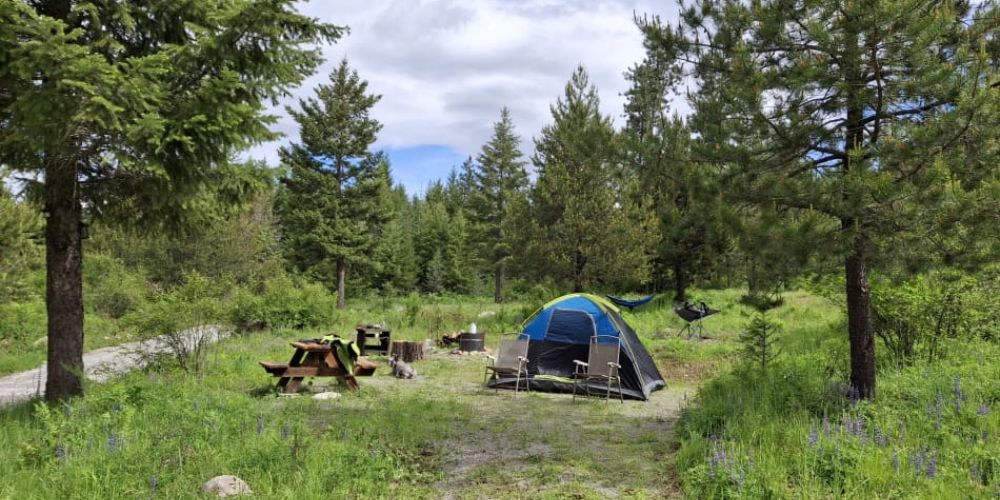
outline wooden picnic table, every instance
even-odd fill
[[[360,356],[355,362],[353,373],[348,373],[338,362],[330,344],[323,344],[307,341],[296,341],[289,344],[296,349],[288,364],[263,361],[259,362],[269,374],[280,378],[277,385],[281,393],[289,394],[297,392],[305,377],[336,377],[340,380],[351,390],[358,390],[357,376],[371,376],[374,372],[377,365]]]

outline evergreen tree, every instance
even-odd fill
[[[294,267],[326,283],[336,282],[337,306],[342,309],[346,304],[346,276],[349,266],[372,266],[371,252],[378,229],[386,219],[382,198],[388,188],[388,166],[383,154],[368,150],[382,126],[368,114],[381,97],[367,93],[367,84],[343,60],[330,76],[330,84],[319,85],[313,98],[299,101],[299,110],[288,109],[300,128],[301,144],[293,144],[279,152],[283,163],[290,171],[284,182],[286,189],[280,213],[289,252],[289,259]]]
[[[676,26],[667,26],[657,18],[639,20],[649,47],[668,56],[674,82],[690,76],[701,86],[691,97],[695,110],[692,125],[699,139],[699,156],[724,167],[734,195],[757,204],[820,212],[840,226],[832,241],[816,242],[814,247],[843,259],[851,362],[850,384],[865,398],[875,397],[875,348],[868,277],[871,267],[886,257],[880,250],[890,237],[912,231],[915,221],[906,217],[912,208],[936,212],[944,192],[953,189],[978,189],[997,167],[965,142],[981,129],[996,130],[981,110],[997,99],[996,71],[985,48],[991,41],[989,22],[997,18],[997,4],[985,3],[972,12],[967,1],[848,2],[833,0],[798,2],[771,0],[748,3],[726,0],[699,0],[684,10]]]
[[[512,204],[525,197],[528,177],[519,147],[520,139],[515,133],[509,110],[505,106],[501,111],[499,121],[494,124],[494,133],[488,143],[483,146],[476,165],[470,171],[475,190],[471,203],[472,218],[477,226],[477,240],[482,258],[486,261],[494,277],[494,299],[497,304],[503,302],[503,288],[505,269],[511,259],[512,247],[508,232]],[[472,164],[471,159],[463,165],[463,169]]]
[[[27,205],[15,201],[1,181],[0,182],[0,302],[18,299],[27,295],[28,291],[25,281],[31,271],[40,269],[42,264],[40,244],[34,239],[41,235],[42,221],[41,215]],[[0,179],[4,177],[2,168],[0,170]]]
[[[717,170],[693,160],[690,153],[691,146],[690,129],[677,115],[670,117],[666,97],[671,75],[664,69],[669,67],[655,51],[651,51],[644,62],[635,66],[625,76],[633,83],[626,93],[624,142],[625,153],[630,169],[639,178],[639,203],[648,202],[649,209],[656,214],[658,230],[646,236],[657,241],[653,271],[659,276],[670,274],[676,303],[685,301],[687,287],[696,277],[709,275],[720,255],[727,251],[729,243],[722,220],[722,208]]]
[[[628,200],[623,196],[618,181],[621,177],[616,135],[609,118],[600,114],[597,94],[582,66],[576,69],[565,88],[565,93],[551,108],[554,123],[544,127],[540,138],[535,140],[536,150],[533,161],[538,170],[537,182],[531,194],[535,223],[538,229],[534,252],[547,274],[571,282],[574,291],[582,291],[587,285],[644,279],[649,272],[643,237],[647,221],[635,219]]]
[[[0,165],[44,179],[39,193],[45,204],[46,230],[48,351],[46,399],[58,400],[82,393],[83,313],[81,223],[87,206],[87,218],[114,218],[154,228],[184,219],[180,215],[214,210],[218,206],[193,197],[204,186],[226,175],[223,166],[235,152],[255,143],[276,137],[266,127],[274,118],[265,115],[264,102],[276,100],[313,71],[322,59],[316,44],[337,39],[344,30],[296,13],[293,0],[206,2],[85,2],[69,0],[0,1]]]

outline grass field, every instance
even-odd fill
[[[725,310],[707,321],[708,339],[684,339],[674,335],[682,324],[664,303],[625,315],[654,356],[669,386],[645,403],[572,402],[569,395],[497,393],[481,388],[484,359],[439,351],[416,365],[416,380],[393,380],[383,362],[375,376],[361,380],[362,390],[331,401],[274,397],[273,382],[256,363],[260,360],[283,361],[292,353],[286,342],[331,332],[350,333],[357,322],[386,322],[396,338],[423,339],[466,328],[473,321],[486,332],[511,331],[537,305],[522,303],[495,305],[483,299],[376,300],[336,314],[328,329],[248,332],[211,348],[205,374],[188,376],[167,359],[107,385],[88,387],[88,397],[65,406],[21,405],[0,411],[0,498],[200,498],[199,485],[213,476],[232,473],[246,480],[260,498],[527,498],[654,498],[685,495],[691,498],[868,498],[877,491],[896,498],[991,498],[996,489],[998,417],[992,408],[998,395],[996,349],[990,346],[952,366],[923,367],[883,375],[879,401],[853,406],[829,390],[830,381],[843,376],[847,360],[839,310],[821,299],[795,292],[772,315],[784,323],[781,358],[770,375],[750,374],[739,365],[737,336],[750,317],[750,310],[738,304],[739,290],[697,292],[696,297]],[[836,428],[844,418],[859,419],[893,437],[890,446],[861,445],[859,438],[823,430],[824,415]],[[937,459],[937,476],[893,471],[892,457],[920,452],[924,443]],[[937,393],[951,394],[954,374],[960,376],[966,407],[956,412],[947,400],[939,423],[925,411]],[[328,382],[318,380],[307,392],[326,391]],[[970,463],[977,465],[982,477],[970,479]],[[814,445],[810,429],[818,429]]]

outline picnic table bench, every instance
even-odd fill
[[[262,361],[260,363],[267,373],[279,378],[277,385],[281,393],[289,394],[297,392],[305,377],[336,377],[340,380],[351,390],[358,390],[357,376],[372,376],[377,366],[363,357],[357,358],[352,374],[341,366],[333,352],[332,344],[324,344],[308,341],[294,341],[289,344],[296,349],[288,363],[281,363]]]

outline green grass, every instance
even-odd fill
[[[1000,347],[980,340],[951,340],[941,362],[919,363],[901,370],[886,368],[880,369],[876,401],[853,404],[845,396],[848,355],[846,328],[836,310],[804,296],[790,300],[773,314],[786,325],[779,343],[783,355],[766,373],[738,366],[703,385],[693,405],[684,410],[677,435],[677,467],[685,493],[692,498],[957,498],[995,498],[1000,487],[1000,416],[996,405],[1000,397]],[[935,466],[927,470],[933,456]]]
[[[361,380],[362,390],[333,401],[274,397],[272,380],[256,363],[261,360],[283,361],[292,353],[286,342],[335,332],[350,337],[356,323],[387,323],[396,339],[436,338],[446,332],[464,330],[474,321],[483,332],[511,331],[539,305],[534,303],[493,304],[488,299],[412,297],[352,301],[348,310],[331,312],[324,328],[245,333],[210,349],[207,371],[199,378],[186,375],[168,360],[105,385],[87,387],[88,396],[65,406],[24,405],[0,410],[0,498],[147,498],[156,477],[156,497],[199,498],[198,486],[215,475],[236,474],[248,482],[259,497],[488,498],[605,498],[614,494],[632,498],[653,498],[684,494],[691,498],[991,498],[996,495],[1000,457],[998,448],[1000,351],[995,344],[951,342],[943,362],[880,372],[877,401],[852,405],[843,396],[840,384],[848,373],[846,336],[840,310],[822,299],[800,292],[786,294],[784,304],[769,314],[783,324],[780,360],[765,374],[741,366],[737,338],[753,312],[739,302],[741,290],[696,291],[694,297],[724,311],[704,321],[709,339],[678,338],[683,323],[663,300],[625,315],[654,356],[669,385],[646,403],[572,402],[567,395],[495,393],[481,388],[483,359],[438,353],[416,365],[417,380],[392,380],[383,364],[376,376]],[[906,462],[925,448],[936,457],[937,473],[933,479]],[[847,419],[865,421],[866,441],[838,430]],[[954,401],[956,375],[964,398],[959,409]],[[330,383],[321,379],[306,391],[325,390]],[[726,464],[713,466],[713,456],[725,452]],[[938,393],[943,401],[940,421],[935,408]],[[970,477],[973,463],[982,474],[978,481]],[[876,426],[887,442],[874,444]],[[892,466],[893,454],[902,462],[898,474]]]

